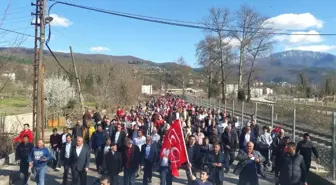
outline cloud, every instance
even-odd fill
[[[98,52],[110,51],[110,49],[106,47],[103,47],[99,46],[97,47],[91,47],[90,50],[92,52],[97,52],[100,53]]]
[[[239,47],[240,45],[240,41],[238,39],[234,38],[231,38],[227,37],[223,39],[224,44],[225,43],[227,43],[232,47]]]
[[[277,41],[282,42],[287,41],[287,42],[295,44],[296,43],[318,43],[323,41],[322,37],[321,37],[317,31],[311,30],[307,32],[294,32],[290,33],[293,35],[278,35],[273,37],[274,40]],[[294,35],[296,34],[317,34],[315,35]]]
[[[288,13],[290,14],[282,14],[275,17],[269,18],[271,19],[266,20],[266,27],[269,27],[277,29],[295,29],[295,30],[311,28],[322,28],[324,24],[324,22],[323,21],[318,19],[310,13],[306,13],[298,14]]]
[[[57,26],[68,27],[73,24],[70,20],[64,17],[60,16],[56,14],[50,14],[51,17],[53,17],[53,19],[51,23],[50,22],[51,26]]]
[[[285,50],[297,50],[310,51],[321,52],[325,52],[336,51],[336,45],[310,45],[306,46],[301,46],[291,47],[289,46],[285,47]]]
[[[68,53],[69,53],[69,50],[64,50],[60,49],[62,50],[55,50],[55,52]]]

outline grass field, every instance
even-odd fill
[[[9,115],[21,114],[31,112],[32,106],[31,100],[28,99],[24,97],[14,97],[12,98],[0,99],[0,116]]]

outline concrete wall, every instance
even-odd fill
[[[31,113],[28,113],[24,114],[15,115],[5,116],[1,116],[1,128],[2,126],[4,130],[0,130],[6,133],[19,133],[23,128],[23,124],[29,124],[31,129],[32,129],[33,114]]]

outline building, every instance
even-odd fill
[[[16,79],[16,74],[15,73],[5,72],[1,75],[1,77],[6,78],[7,78],[11,81],[15,81]]]
[[[152,85],[143,85],[142,84],[141,89],[142,94],[146,94],[151,95],[152,93]]]

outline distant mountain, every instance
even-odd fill
[[[287,82],[292,83],[297,82],[298,76],[299,73],[304,72],[313,83],[319,83],[324,80],[327,75],[335,74],[336,66],[336,56],[327,53],[307,51],[292,50],[272,54],[256,62],[257,72],[256,76],[261,80],[269,82],[273,81],[276,82]],[[173,62],[157,63],[132,56],[113,56],[101,54],[90,54],[74,53],[77,63],[83,62],[104,63],[121,63],[128,64],[129,61],[133,62],[138,61],[136,66],[144,69],[159,68],[169,70],[175,69],[179,67],[179,65]],[[0,48],[0,52],[9,52],[14,56],[32,60],[33,56],[34,50],[30,48]],[[55,52],[55,54],[61,62],[67,62],[71,61],[71,57],[69,53]],[[45,51],[45,56],[47,60],[54,60],[48,51]],[[194,68],[194,72],[202,72],[203,68]],[[236,66],[234,70],[239,69]],[[236,72],[231,74],[237,74]]]
[[[292,50],[271,54],[270,56],[263,59],[257,62],[258,67],[263,74],[263,80],[268,81],[272,81],[279,82],[283,81],[290,82],[296,82],[298,74],[304,72],[313,83],[318,83],[322,81],[327,75],[335,72],[336,68],[336,56],[327,53],[307,51]]]

